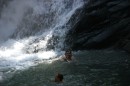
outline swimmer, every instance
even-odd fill
[[[70,62],[76,60],[73,58],[72,51],[70,49],[66,51],[65,52],[64,56],[61,57],[61,61],[65,61]]]
[[[55,76],[55,78],[54,82],[59,83],[63,83],[63,75],[59,73]]]

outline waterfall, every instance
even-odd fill
[[[82,8],[84,3],[83,0],[33,0],[12,0],[5,6],[4,7],[1,12],[0,23],[0,72],[3,71],[8,68],[9,69],[20,69],[28,67],[47,59],[54,58],[59,54],[59,55],[64,53],[60,50],[64,48],[64,44],[65,38],[67,32],[71,27],[72,26],[67,24],[77,9]]]

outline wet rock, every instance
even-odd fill
[[[128,39],[126,38],[130,33],[130,11],[129,13],[130,7],[130,2],[127,0],[99,0],[101,1],[94,0],[90,0],[85,6],[83,10],[83,13],[80,20],[69,32],[66,38],[66,41],[70,43],[67,44],[69,44],[68,46],[72,47],[73,50],[94,49],[102,49],[116,46],[118,49],[120,45],[117,46],[121,40],[122,39],[123,39],[122,41]],[[124,47],[123,45],[122,47]]]

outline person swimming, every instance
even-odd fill
[[[55,78],[54,82],[58,83],[62,83],[63,81],[63,75],[59,73],[55,76]]]
[[[65,56],[66,58],[65,59],[69,61],[73,60],[72,59],[72,51],[71,50],[67,50],[66,52],[65,50]]]
[[[69,49],[70,50],[66,50],[64,55],[61,57],[61,61],[63,61],[70,62],[74,60],[72,53],[73,52]]]

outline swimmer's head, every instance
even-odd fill
[[[55,77],[55,82],[62,82],[63,80],[63,75],[58,73]]]

